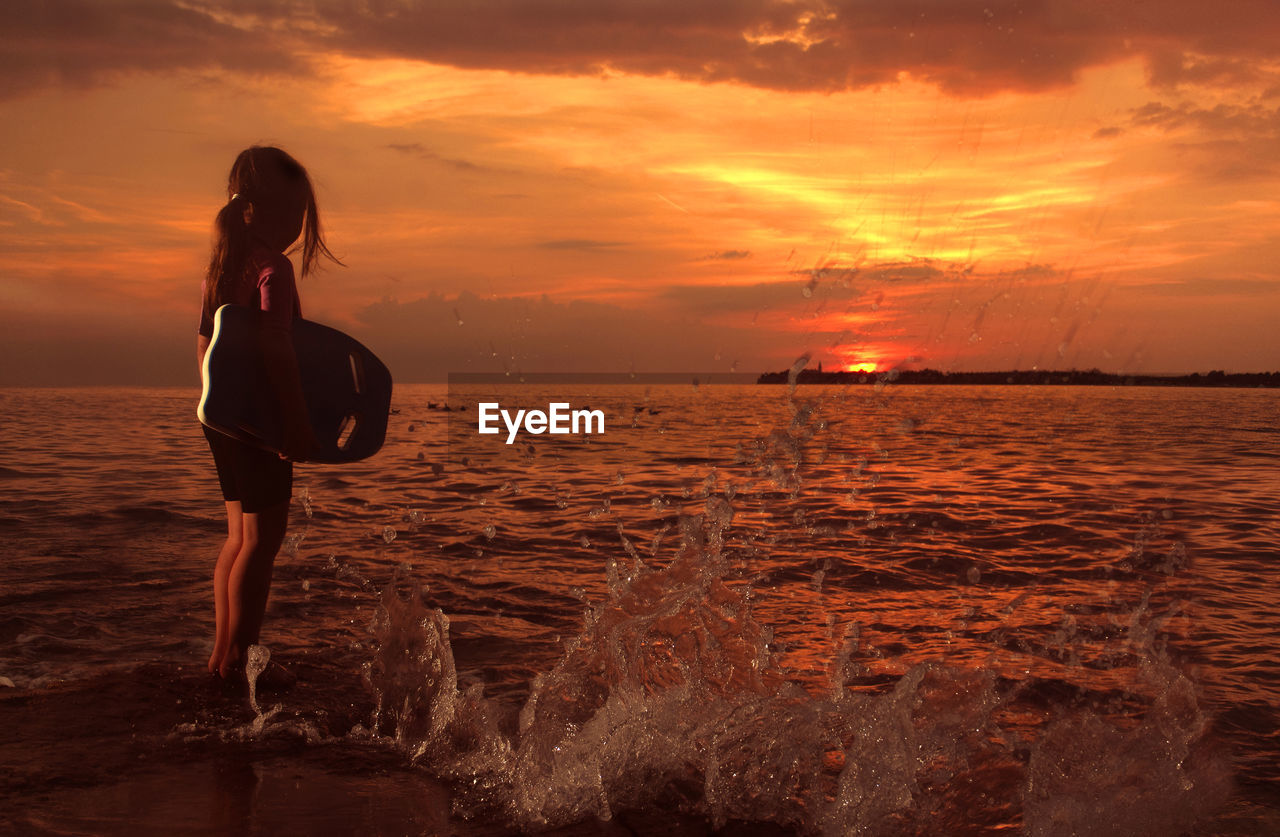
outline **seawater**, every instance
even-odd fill
[[[523,439],[511,455],[462,457],[450,449],[445,387],[400,387],[384,452],[355,466],[299,466],[290,535],[278,561],[264,638],[270,656],[300,676],[293,689],[247,695],[218,689],[202,674],[212,632],[208,582],[222,527],[221,504],[188,389],[0,390],[5,429],[0,445],[0,678],[0,813],[16,830],[51,833],[710,833],[895,834],[1262,834],[1280,831],[1280,644],[1275,632],[1280,392],[1126,388],[696,386],[692,385],[524,387],[525,397],[610,405],[633,419],[570,449]]]

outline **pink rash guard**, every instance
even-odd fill
[[[287,257],[255,242],[251,250],[245,273],[241,280],[233,285],[226,302],[259,309],[264,312],[262,323],[289,330],[294,318],[300,317],[301,313],[292,264]],[[207,337],[213,337],[213,313],[203,304],[198,333]],[[202,298],[207,286],[202,281]]]

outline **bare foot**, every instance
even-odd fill
[[[216,644],[207,663],[207,668],[210,673],[215,675],[220,673],[220,663],[226,652],[225,644]]]
[[[218,674],[224,679],[229,680],[233,678],[243,679],[244,675],[243,671],[244,665],[241,651],[236,645],[232,644],[221,657],[218,666]]]

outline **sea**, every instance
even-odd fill
[[[251,688],[223,683],[205,672],[213,636],[212,570],[226,526],[192,388],[2,389],[0,400],[0,833],[57,835],[711,835],[1280,835],[1280,390],[1123,387],[725,385],[691,377],[680,383],[510,383],[495,396],[515,405],[563,403],[603,411],[603,433],[478,435],[475,394],[461,384],[398,386],[383,451],[354,465],[297,465],[289,533],[277,560],[262,642],[250,655]],[[292,686],[256,676],[268,662],[294,675]]]

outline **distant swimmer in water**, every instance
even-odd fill
[[[279,148],[254,146],[237,155],[227,183],[228,200],[216,216],[212,257],[202,286],[203,300],[196,347],[201,368],[213,334],[215,311],[228,302],[261,310],[263,362],[284,423],[283,454],[268,452],[204,427],[227,510],[227,536],[214,569],[215,641],[208,670],[224,678],[242,677],[248,648],[259,641],[276,556],[285,535],[292,492],[293,462],[305,462],[317,443],[308,419],[291,337],[292,320],[301,316],[293,268],[285,253],[300,240],[301,275],[306,278],[322,255],[340,264],[323,242],[313,189],[304,167]]]

